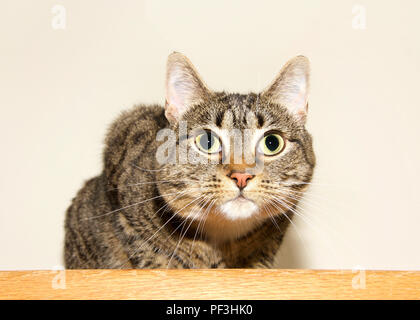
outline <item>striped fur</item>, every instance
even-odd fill
[[[273,102],[264,94],[229,94],[222,92],[213,92],[204,99],[187,110],[183,116],[189,126],[247,129],[278,128],[287,139],[289,146],[287,154],[266,164],[253,194],[256,202],[264,204],[264,197],[280,192],[289,195],[288,202],[291,208],[282,206],[270,207],[273,217],[262,211],[245,226],[234,226],[243,222],[228,221],[215,209],[228,193],[224,192],[225,173],[231,169],[230,164],[218,164],[198,165],[177,163],[161,165],[156,161],[155,154],[161,142],[156,142],[156,134],[160,129],[170,128],[178,132],[178,123],[168,123],[163,107],[156,105],[148,106],[140,105],[122,114],[111,126],[106,139],[103,171],[101,175],[86,182],[74,199],[66,214],[65,229],[65,268],[79,269],[93,268],[270,268],[301,194],[311,180],[315,163],[311,137],[302,123],[294,118],[286,108]],[[212,209],[207,202],[208,221],[200,225],[198,221],[187,219],[191,209],[180,209],[199,195],[209,195],[216,203]],[[216,228],[228,233],[237,232],[235,236],[219,237]]]

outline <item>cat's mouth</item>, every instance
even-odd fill
[[[258,211],[258,207],[256,203],[242,194],[239,195],[232,199],[224,203],[220,208],[222,212],[228,219],[233,220],[244,219],[248,218]]]
[[[232,201],[236,200],[237,201],[253,201],[249,199],[241,193],[238,196],[231,200]]]

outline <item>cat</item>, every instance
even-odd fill
[[[305,56],[297,56],[286,63],[272,83],[262,93],[236,94],[210,91],[190,61],[182,53],[175,52],[169,55],[167,63],[165,106],[153,105],[139,105],[124,113],[112,124],[106,137],[102,173],[86,182],[73,200],[66,213],[65,226],[65,267],[71,269],[102,268],[274,268],[275,256],[298,203],[311,181],[315,164],[312,138],[305,128],[308,107],[309,61]],[[233,155],[237,156],[232,132],[249,133],[243,145],[254,158],[254,162],[232,161]],[[161,139],[161,133],[173,133],[174,138]],[[163,148],[172,139],[172,147]],[[159,152],[168,159],[158,159]],[[187,135],[181,132],[186,125]]]

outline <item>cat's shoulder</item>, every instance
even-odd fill
[[[163,107],[159,105],[136,105],[130,109],[122,111],[120,115],[115,119],[111,126],[111,131],[115,128],[122,128],[126,127],[140,123],[144,125],[146,124],[152,126],[165,127],[169,125],[167,120],[165,116],[165,111]]]
[[[159,105],[135,105],[134,107],[121,113],[113,122],[109,128],[106,138],[106,145],[112,140],[124,138],[129,135],[147,133],[154,134],[159,130],[168,127],[169,124],[165,116],[165,111],[163,107]]]

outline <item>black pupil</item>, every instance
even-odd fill
[[[213,146],[215,139],[213,135],[209,133],[206,133],[202,135],[200,139],[200,145],[201,145],[203,149],[208,150]]]
[[[278,148],[280,144],[279,140],[276,136],[272,135],[270,135],[266,137],[265,142],[266,146],[270,151],[274,152]]]

